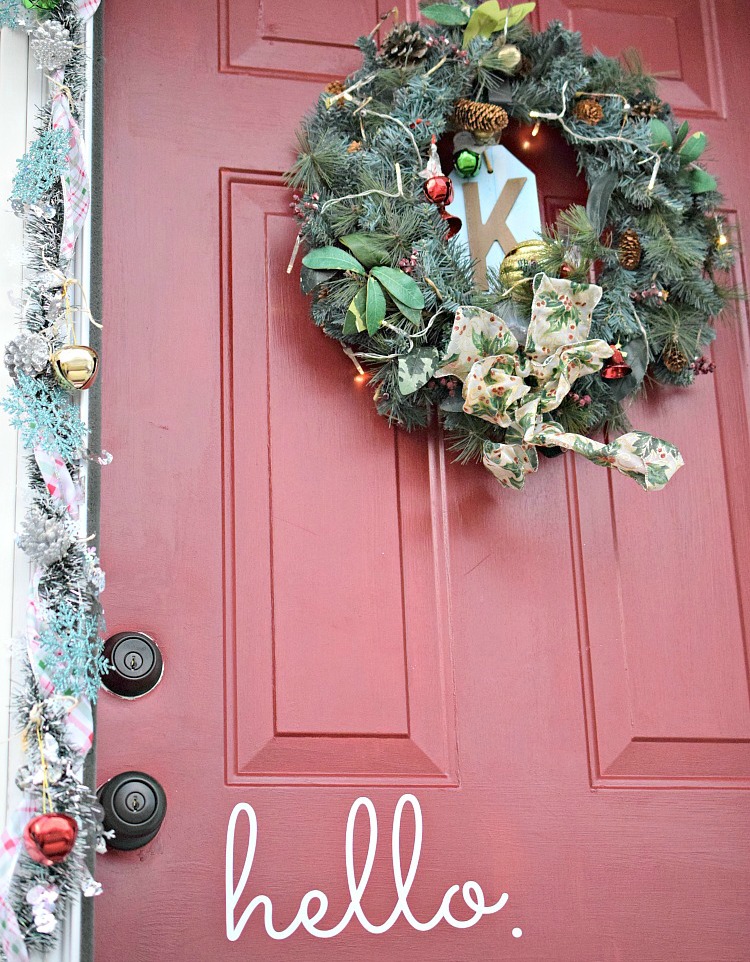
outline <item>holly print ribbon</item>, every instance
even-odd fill
[[[532,314],[523,351],[519,350],[518,341],[502,319],[480,308],[465,306],[458,308],[449,344],[436,376],[454,376],[463,381],[464,412],[494,423],[507,430],[504,443],[485,442],[483,462],[502,485],[522,489],[526,475],[538,469],[537,446],[571,449],[596,464],[614,468],[635,480],[648,491],[663,487],[684,462],[674,445],[642,432],[630,432],[607,444],[565,431],[560,424],[543,417],[560,406],[576,379],[600,370],[605,360],[613,354],[613,348],[601,339],[588,339],[593,311],[602,296],[601,287],[539,275],[535,278]]]

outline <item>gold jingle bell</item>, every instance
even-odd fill
[[[506,288],[511,288],[525,278],[527,274],[523,266],[543,258],[546,253],[546,247],[543,241],[537,238],[524,241],[508,252],[501,263],[499,272],[500,280]]]
[[[85,390],[92,386],[97,377],[99,365],[99,357],[95,350],[88,346],[76,345],[67,345],[54,352],[51,359],[51,366],[54,374],[61,386],[68,390],[74,391]]]

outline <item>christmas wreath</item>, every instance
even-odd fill
[[[648,490],[662,487],[683,462],[675,446],[630,428],[623,404],[649,380],[685,387],[714,367],[702,354],[715,335],[714,323],[730,292],[716,280],[734,259],[717,209],[721,200],[715,179],[699,163],[707,138],[678,122],[633,54],[620,60],[583,52],[580,35],[553,21],[541,33],[530,30],[526,18],[536,5],[527,2],[503,10],[492,0],[475,7],[463,2],[422,5],[422,15],[433,23],[381,23],[357,43],[364,63],[352,76],[328,84],[298,134],[299,156],[288,175],[302,242],[310,249],[302,260],[301,287],[312,296],[312,318],[339,343],[374,389],[377,411],[408,431],[426,425],[437,410],[457,461],[482,460],[503,485],[519,488],[538,463],[538,449],[549,456],[568,448],[632,477]],[[454,177],[479,178],[509,122],[529,125],[530,135],[548,123],[573,147],[590,189],[586,207],[572,206],[539,233],[508,251],[498,269],[478,272],[466,245],[456,236],[461,224],[450,209],[455,184],[440,168],[452,159]],[[606,444],[590,438],[603,430],[616,438]]]

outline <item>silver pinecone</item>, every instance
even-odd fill
[[[22,531],[17,538],[17,543],[32,561],[41,565],[48,566],[61,560],[71,546],[73,539],[69,526],[63,519],[55,516],[49,516],[37,505],[32,505],[24,519]]]
[[[72,58],[74,47],[69,31],[58,22],[53,20],[47,20],[38,24],[31,34],[30,46],[39,68],[54,70],[66,66]]]
[[[19,334],[6,345],[4,360],[6,368],[11,378],[15,380],[19,372],[32,376],[40,374],[45,370],[48,364],[50,351],[48,341],[39,333],[24,331]]]

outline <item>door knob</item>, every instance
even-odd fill
[[[167,804],[166,794],[158,781],[143,772],[128,771],[116,775],[98,789],[97,796],[104,810],[104,828],[115,832],[114,838],[107,842],[108,848],[127,851],[143,847],[156,837],[166,814]]]
[[[146,634],[138,631],[123,631],[113,635],[105,642],[104,653],[111,667],[102,680],[103,686],[112,693],[125,698],[137,698],[150,692],[160,682],[163,672],[163,659],[159,648],[155,641]]]

